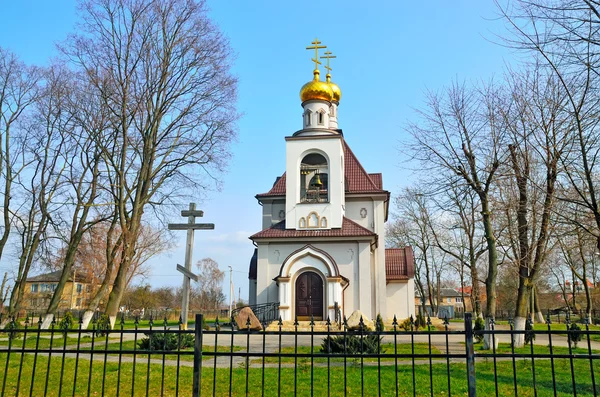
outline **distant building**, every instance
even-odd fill
[[[46,310],[55,291],[61,276],[61,270],[30,277],[26,280],[23,304],[23,309],[30,311],[40,312]],[[75,273],[71,275],[65,285],[59,304],[58,311],[85,309],[87,305],[92,298],[97,288],[83,275],[79,275]]]
[[[472,311],[472,306],[470,300],[470,295],[465,292],[461,292],[451,288],[440,288],[440,299],[438,311],[438,317],[443,319],[446,315],[448,318],[463,317],[465,310],[465,306],[467,312]],[[420,313],[424,312],[421,297],[419,291],[415,289],[415,310]],[[433,315],[429,298],[426,294],[424,298],[425,304],[425,309],[429,315]],[[437,306],[437,291],[435,290],[433,300]],[[463,299],[465,300],[463,305]]]

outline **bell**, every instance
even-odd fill
[[[321,182],[319,174],[316,174],[314,183],[313,184],[318,187],[319,187],[319,188],[323,186],[323,183]]]

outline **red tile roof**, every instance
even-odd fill
[[[322,237],[375,237],[376,234],[351,220],[345,217],[344,216],[341,228],[333,229],[301,229],[297,230],[293,229],[285,229],[285,220],[284,220],[274,225],[251,236],[250,239],[254,240],[258,239],[275,238]]]
[[[386,281],[395,280],[407,280],[414,277],[414,259],[413,252],[411,247],[406,247],[402,248],[386,248],[385,254]]]
[[[368,174],[358,160],[345,141],[343,141],[345,162],[344,166],[345,176],[346,192],[351,193],[379,193],[383,192],[382,173]],[[257,195],[257,197],[284,196],[286,192],[286,173],[277,179],[270,191]]]
[[[372,173],[368,175],[378,188],[379,189],[383,189],[382,174],[380,173]]]
[[[365,170],[344,140],[344,148],[345,166],[344,164],[346,183],[346,191],[353,193],[363,193],[378,192],[382,189],[378,187]]]

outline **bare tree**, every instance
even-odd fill
[[[524,330],[527,312],[535,313],[533,295],[538,274],[546,262],[549,239],[556,219],[555,206],[561,158],[570,145],[568,116],[562,111],[565,104],[565,93],[552,75],[548,76],[541,67],[534,67],[528,72],[519,74],[511,73],[509,81],[509,94],[498,108],[508,131],[507,137],[510,162],[506,170],[508,178],[498,186],[504,208],[506,238],[510,257],[518,270],[516,276],[519,281],[514,318],[516,330]],[[512,339],[515,346],[524,346],[524,334],[515,334]]]
[[[32,266],[41,255],[40,251],[49,241],[49,227],[53,222],[53,213],[60,210],[62,203],[57,197],[62,186],[65,169],[62,162],[62,155],[68,150],[65,132],[65,120],[55,115],[61,111],[61,99],[63,94],[59,78],[55,79],[54,70],[49,70],[45,75],[47,81],[39,98],[35,103],[35,110],[32,114],[27,127],[27,133],[21,136],[22,144],[25,148],[24,162],[27,166],[26,172],[21,172],[15,182],[19,187],[21,207],[14,210],[15,228],[19,236],[19,253],[14,286],[11,293],[8,311],[9,315],[18,315],[24,294],[25,283]]]
[[[222,283],[224,278],[224,272],[220,270],[217,262],[210,258],[205,258],[197,262],[198,274],[198,281],[194,293],[195,296],[191,299],[192,305],[196,307],[196,309],[206,311],[217,311],[220,305],[224,302],[225,298],[222,287]]]
[[[425,195],[422,189],[414,188],[408,188],[395,199],[397,220],[388,227],[388,244],[392,246],[411,246],[415,255],[415,276],[416,286],[421,298],[422,311],[426,314],[426,299],[428,300],[433,315],[437,315],[440,299],[439,295],[442,267],[442,262],[435,250],[434,237],[432,233],[431,202]]]
[[[0,313],[2,313],[4,308],[4,302],[7,298],[10,291],[10,287],[8,284],[8,272],[5,272],[3,277],[2,282],[0,285]]]
[[[471,188],[450,184],[438,200],[437,204],[449,217],[446,222],[438,222],[436,226],[432,225],[431,230],[434,237],[436,246],[455,260],[455,267],[459,273],[461,281],[461,289],[463,304],[465,304],[464,289],[464,268],[468,268],[471,281],[471,293],[470,297],[473,309],[478,317],[482,317],[480,283],[478,266],[480,258],[486,253],[480,229],[477,227],[480,222],[475,194]]]
[[[144,213],[148,207],[189,194],[190,189],[172,189],[178,182],[197,189],[205,188],[203,171],[218,171],[224,166],[228,157],[228,145],[235,136],[235,125],[238,115],[234,108],[237,80],[228,72],[231,52],[227,41],[208,18],[203,2],[180,0],[152,0],[144,2],[112,0],[89,0],[82,3],[82,22],[79,34],[73,35],[63,49],[73,62],[83,69],[101,95],[111,115],[110,128],[102,141],[102,150],[111,191],[111,201],[115,202],[122,247],[119,264],[106,309],[113,325],[127,281],[127,275],[136,251],[136,243]]]
[[[488,319],[494,317],[496,312],[496,282],[498,262],[496,239],[494,231],[490,198],[502,157],[505,128],[497,113],[498,102],[500,97],[492,84],[477,90],[454,83],[443,95],[429,93],[426,110],[420,111],[420,121],[409,124],[408,129],[413,138],[411,149],[414,158],[420,161],[423,168],[442,177],[436,186],[443,188],[453,184],[468,186],[475,193],[478,200],[477,205],[481,211],[481,223],[486,241],[488,263],[485,283],[487,296],[486,307],[486,315]],[[489,347],[490,337],[485,339],[485,348]]]
[[[553,0],[549,1],[533,0],[519,0],[506,7],[497,6],[514,33],[505,39],[507,44],[524,51],[534,54],[534,58],[542,61],[549,73],[553,75],[565,94],[565,105],[563,110],[568,113],[571,132],[571,146],[560,159],[566,180],[558,182],[565,185],[561,190],[567,194],[559,194],[559,198],[574,205],[567,207],[574,213],[563,213],[564,219],[576,219],[576,213],[582,210],[589,212],[594,221],[592,229],[585,224],[576,225],[595,237],[600,250],[600,210],[598,204],[598,181],[594,169],[600,147],[600,127],[597,112],[600,99],[598,92],[600,81],[600,52],[598,51],[600,35],[596,28],[600,22],[599,2],[592,0],[579,1],[571,0]]]
[[[15,131],[19,126],[19,122],[26,116],[26,112],[38,97],[40,76],[39,69],[27,66],[23,63],[12,53],[0,47],[0,175],[2,179],[2,232],[0,236],[0,258],[1,258],[10,235],[12,223],[12,212],[13,182],[23,169],[23,165],[20,161],[23,153],[22,143]]]

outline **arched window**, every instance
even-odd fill
[[[305,156],[302,160],[300,168],[300,202],[307,202],[311,203],[320,202],[328,202],[328,164],[326,158],[322,155],[318,153],[312,153]]]
[[[317,113],[317,119],[318,125],[324,125],[325,116],[325,112],[323,109],[319,109]]]
[[[325,217],[321,217],[320,222],[320,227],[323,228],[327,228],[327,218]]]
[[[307,223],[307,227],[310,228],[318,228],[319,226],[319,217],[317,213],[313,212],[311,212],[308,216]]]
[[[307,127],[311,125],[311,110],[307,109],[304,114],[305,123],[305,127]]]
[[[299,228],[306,228],[306,221],[304,217],[301,217],[299,221]]]

